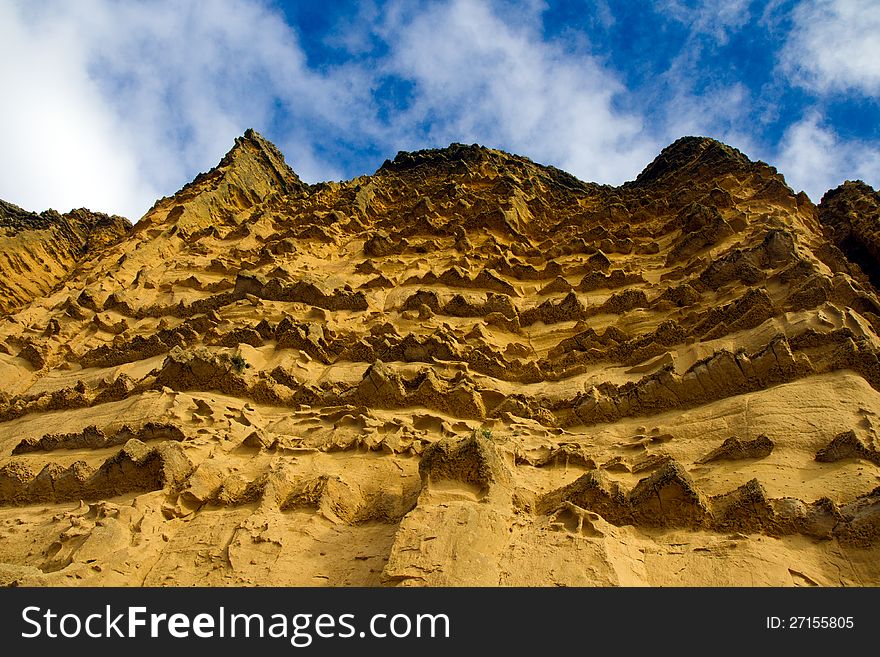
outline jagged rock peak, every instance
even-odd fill
[[[39,215],[33,212],[27,211],[16,205],[0,199],[0,228],[3,228],[7,234],[14,234],[22,230],[39,230],[48,228],[52,220],[50,216]]]
[[[200,174],[189,184],[182,188],[185,190],[206,180],[218,177],[232,170],[240,169],[242,174],[246,174],[248,170],[253,170],[255,166],[274,180],[277,185],[284,191],[293,191],[306,186],[297,175],[287,164],[282,153],[275,145],[250,127],[242,136],[236,138],[233,146],[215,167],[208,172]]]
[[[386,160],[378,171],[401,171],[417,167],[426,164],[445,164],[462,162],[475,163],[486,161],[494,156],[505,156],[502,152],[487,148],[476,143],[469,145],[458,143],[452,143],[449,147],[442,148],[424,149],[412,152],[406,151],[399,151],[393,160]]]
[[[682,175],[693,176],[705,171],[711,175],[719,175],[733,171],[747,169],[756,165],[767,166],[762,163],[753,162],[739,150],[711,138],[695,136],[685,136],[677,140],[665,148],[639,175],[630,185],[642,187],[647,185],[662,184],[672,179],[677,179]]]
[[[220,221],[237,211],[258,205],[272,194],[297,196],[308,191],[308,187],[287,164],[279,149],[252,129],[247,129],[243,136],[236,138],[234,145],[213,169],[198,175],[171,197],[160,198],[136,226],[135,233],[142,233],[150,227],[167,222],[176,224],[181,228],[196,230]]]
[[[448,147],[418,150],[413,152],[399,151],[393,160],[386,160],[376,173],[404,173],[411,170],[426,168],[435,171],[462,173],[468,170],[483,168],[500,173],[512,174],[518,171],[529,175],[536,174],[553,183],[569,189],[583,190],[595,186],[595,183],[585,183],[569,173],[550,165],[539,164],[526,157],[476,144],[451,143]]]
[[[869,185],[861,180],[847,180],[836,188],[827,191],[823,196],[820,203],[827,208],[831,204],[843,204],[852,205],[863,201],[880,203],[880,194]]]
[[[62,214],[55,210],[51,209],[38,213],[26,210],[10,202],[0,199],[0,227],[7,236],[12,236],[22,231],[44,230],[55,227],[63,229],[68,228],[75,228],[84,233],[100,230],[107,230],[120,236],[131,228],[131,222],[126,218],[116,215],[109,215],[84,208],[78,208]]]

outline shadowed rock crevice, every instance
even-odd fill
[[[134,437],[117,453],[103,462],[97,469],[80,460],[67,467],[50,462],[37,472],[24,462],[10,462],[0,468],[0,505],[19,505],[45,502],[58,503],[80,500],[106,499],[134,492],[150,491],[176,487],[186,480],[192,470],[192,463],[181,448],[175,443],[163,443],[151,449]]]
[[[880,195],[873,188],[861,181],[846,181],[845,183],[825,194],[818,207],[818,216],[833,245],[839,249],[851,263],[856,264],[868,277],[875,288],[880,288],[880,221]]]
[[[810,504],[794,498],[770,498],[758,479],[753,479],[731,491],[713,496],[706,496],[679,462],[671,461],[650,476],[643,479],[628,493],[618,482],[610,480],[599,470],[593,470],[564,487],[553,491],[540,498],[536,511],[551,516],[568,505],[594,513],[605,521],[617,526],[632,525],[667,529],[698,528],[715,532],[738,532],[761,533],[776,536],[799,534],[825,540],[836,538],[845,543],[866,545],[880,538],[880,497],[876,489],[845,505],[839,505],[824,497]]]

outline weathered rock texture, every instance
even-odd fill
[[[81,211],[36,216],[3,204],[0,345],[0,566],[8,583],[64,585],[880,585],[880,459],[876,433],[880,403],[877,194],[863,183],[847,183],[815,205],[789,188],[776,170],[712,139],[685,137],[666,148],[635,181],[616,188],[583,182],[557,169],[474,144],[399,154],[370,176],[310,186],[300,181],[274,146],[249,130],[217,167],[155,205],[131,231],[121,219]]]
[[[0,314],[7,314],[36,298],[46,294],[67,278],[78,265],[126,235],[131,228],[130,222],[125,218],[97,213],[84,209],[76,209],[62,215],[52,210],[37,214],[27,211],[0,199]]]

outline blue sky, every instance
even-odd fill
[[[585,180],[616,184],[632,179],[665,145],[685,134],[711,135],[777,167],[795,190],[805,190],[814,201],[845,180],[861,178],[876,188],[880,182],[880,0],[726,0],[647,0],[640,2],[609,0],[443,0],[435,2],[282,2],[251,0],[25,2],[0,0],[0,77],[6,98],[0,109],[4,148],[0,149],[0,197],[29,209],[88,207],[138,219],[158,197],[169,195],[218,161],[244,129],[252,126],[280,147],[292,167],[309,183],[371,173],[397,151],[476,142],[558,166]]]

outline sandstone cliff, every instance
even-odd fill
[[[873,277],[876,194],[864,185],[829,193],[819,208],[791,190],[776,170],[712,139],[686,137],[667,147],[635,181],[616,188],[583,182],[562,171],[476,144],[399,154],[370,176],[309,186],[300,181],[274,146],[249,130],[217,167],[153,207],[129,234],[31,294],[34,300],[0,322],[0,579],[24,584],[245,585],[844,585],[880,583],[880,451],[876,432],[880,407],[880,305]]]
[[[118,216],[110,216],[80,208],[63,215],[51,210],[38,214],[26,211],[0,199],[0,314],[6,314],[47,293],[66,278],[79,263],[101,251],[104,247],[124,236],[132,227],[128,220]]]

